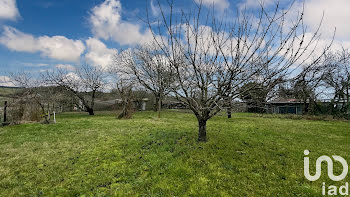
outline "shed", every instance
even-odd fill
[[[299,115],[303,114],[304,104],[303,100],[290,98],[288,99],[282,98],[278,98],[267,103],[267,111],[268,113],[283,114],[299,114]],[[308,104],[310,102],[307,102],[307,106]]]

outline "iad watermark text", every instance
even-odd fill
[[[314,181],[318,180],[321,176],[322,172],[321,171],[321,167],[322,163],[326,163],[327,165],[328,177],[333,181],[341,181],[345,179],[348,173],[348,165],[346,161],[343,157],[335,155],[333,155],[331,159],[330,157],[324,155],[319,157],[316,161],[316,170],[315,175],[311,175],[310,172],[310,161],[309,157],[310,151],[305,149],[304,153],[305,157],[304,158],[304,176],[310,181]],[[349,195],[349,183],[347,182],[343,185],[338,187],[333,185],[331,185],[327,186],[325,182],[323,182],[322,187],[322,195],[328,195],[333,196],[340,195],[344,196]],[[337,161],[338,162],[342,165],[343,169],[341,174],[339,175],[334,175],[333,170],[333,160]]]

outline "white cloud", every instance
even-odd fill
[[[341,41],[350,41],[350,27],[348,24],[347,19],[350,18],[350,13],[347,8],[350,8],[350,0],[335,0],[331,1],[327,0],[298,0],[290,11],[288,15],[288,20],[295,20],[298,15],[302,12],[304,7],[304,13],[303,17],[304,21],[304,25],[308,27],[308,32],[314,32],[318,27],[321,22],[321,26],[320,33],[322,33],[322,37],[329,39],[333,36],[336,27],[336,40]],[[268,5],[270,6],[275,4],[278,0],[264,0],[264,5]],[[261,0],[245,0],[246,3],[253,6],[254,2],[258,2]],[[288,1],[282,0],[283,3]]]
[[[305,3],[305,20],[306,24],[315,28],[320,22],[324,12],[324,18],[322,22],[322,33],[323,33],[329,36],[333,34],[334,29],[336,26],[336,39],[345,39],[350,41],[350,27],[348,23],[348,19],[350,18],[350,14],[349,10],[350,6],[350,0],[331,0],[333,1],[325,0],[306,0]]]
[[[285,31],[292,27],[298,17],[305,8],[303,18],[306,29],[304,45],[311,39],[312,35],[317,29],[321,21],[322,22],[319,32],[321,36],[318,42],[309,47],[309,51],[315,47],[315,54],[319,54],[323,52],[324,48],[331,44],[335,28],[336,28],[335,37],[331,49],[332,51],[341,50],[342,47],[350,49],[350,27],[346,19],[350,18],[350,13],[347,8],[350,8],[350,0],[335,0],[331,1],[327,0],[297,0],[290,11],[287,15],[285,24],[286,26]],[[252,9],[260,8],[260,2],[266,7],[270,8],[275,5],[278,0],[245,0],[237,6],[241,9],[243,8]],[[286,7],[291,1],[281,0],[279,2]],[[296,43],[292,48],[297,48],[298,44]],[[305,57],[310,53],[305,53],[304,57]],[[323,14],[324,15],[323,22],[322,19]]]
[[[28,52],[35,52],[39,50],[39,46],[37,45],[37,41],[32,35],[26,34],[17,30],[17,29],[10,27],[6,26],[4,27],[4,31],[0,39],[0,43],[4,45],[11,50],[15,51]]]
[[[244,1],[238,4],[239,9],[252,9],[261,8],[261,4],[262,5],[265,7],[270,6],[277,2],[279,0],[244,0]],[[280,1],[281,3],[281,0]]]
[[[51,37],[45,36],[43,36],[38,38],[38,43],[40,47],[40,51],[41,51],[43,55],[54,59],[68,61],[77,61],[80,59],[80,55],[84,52],[85,48],[84,44],[79,40],[75,40],[67,39],[66,37],[62,36],[55,36]]]
[[[202,3],[202,5],[209,7],[215,6],[214,7],[215,9],[224,10],[228,8],[229,8],[230,4],[228,1],[229,0],[195,0],[195,2],[199,4]]]
[[[305,39],[306,41],[311,38],[312,33],[316,32],[321,22],[321,28],[318,30],[321,36],[316,46],[316,42],[311,48],[316,47],[316,52],[315,54],[321,53],[329,44],[333,43],[330,50],[335,51],[341,50],[343,47],[350,50],[350,27],[348,24],[346,19],[350,18],[350,12],[347,10],[350,6],[350,0],[335,0],[331,1],[325,0],[305,0],[305,2],[299,0],[289,14],[289,21],[292,17],[295,20],[298,14],[300,14],[304,7],[304,24],[307,28]],[[334,33],[336,27],[336,30],[334,40],[332,40]],[[324,17],[322,21],[322,16]]]
[[[16,4],[16,0],[0,0],[0,19],[12,20],[16,20],[20,15]]]
[[[156,6],[154,0],[151,0],[150,3],[152,14],[155,16],[159,16],[160,12],[159,7],[158,9],[157,4]]]
[[[54,68],[62,69],[70,71],[74,71],[75,69],[75,67],[69,64],[58,64],[54,66],[56,67]]]
[[[48,66],[48,64],[44,63],[41,63],[37,64],[37,66]]]
[[[112,62],[113,58],[114,55],[118,53],[119,52],[115,49],[108,49],[104,43],[99,40],[95,38],[90,38],[86,41],[87,49],[88,47],[88,52],[85,56],[86,59],[94,65],[96,66],[100,66],[104,68],[108,67]]]
[[[42,55],[47,57],[59,60],[68,61],[77,61],[80,59],[80,55],[84,52],[85,48],[84,44],[79,40],[74,40],[68,39],[63,36],[52,36],[54,37],[43,36],[36,38],[29,34],[24,33],[12,27],[5,26],[4,31],[0,39],[0,43],[4,45],[11,50],[15,51],[24,52],[29,52],[33,53],[37,52],[41,52]]]
[[[11,79],[9,77],[5,76],[0,76],[0,86],[6,86],[13,87],[14,85],[11,81]]]
[[[92,27],[92,31],[95,37],[104,39],[105,40],[111,39],[117,42],[122,45],[133,45],[145,43],[151,41],[153,38],[152,33],[148,30],[142,31],[142,26],[138,24],[134,24],[130,22],[123,21],[121,16],[122,8],[121,4],[119,0],[105,0],[103,3],[93,8],[91,14],[90,18],[90,22]]]
[[[25,62],[20,62],[18,63],[26,67],[35,67],[33,66],[38,67],[42,67],[49,66],[49,64],[45,63],[39,63]]]
[[[72,72],[70,72],[66,74],[63,80],[63,82],[68,83],[74,83],[79,84],[80,81],[81,83],[81,79],[76,73]],[[75,86],[78,87],[80,86]]]

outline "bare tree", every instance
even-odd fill
[[[128,119],[132,117],[133,100],[134,96],[133,93],[133,89],[132,82],[131,84],[129,80],[119,80],[116,85],[117,91],[121,99],[122,103],[122,112],[118,115],[118,119],[122,119],[124,118]]]
[[[105,72],[102,68],[88,65],[82,65],[73,72],[71,72],[65,69],[57,69],[53,71],[48,71],[42,76],[45,78],[45,82],[49,85],[56,86],[63,88],[71,94],[75,98],[75,102],[78,108],[89,113],[89,115],[94,115],[94,107],[96,95],[99,91],[103,89],[106,84]]]
[[[211,9],[205,11],[200,3],[194,9],[175,11],[173,1],[168,1],[168,8],[166,13],[158,0],[158,8],[161,12],[160,17],[154,21],[148,16],[149,27],[154,36],[154,40],[169,64],[170,69],[176,81],[171,87],[173,94],[181,101],[185,102],[197,117],[199,128],[198,141],[206,141],[206,127],[207,121],[218,113],[224,106],[224,98],[228,96],[233,99],[238,97],[242,85],[252,80],[258,79],[261,84],[270,84],[280,78],[289,74],[294,71],[314,54],[319,36],[317,30],[306,38],[306,28],[303,24],[303,11],[297,14],[293,21],[287,23],[287,14],[291,8],[282,9],[278,3],[273,11],[269,12],[262,6],[258,13],[250,13],[246,11],[238,11],[232,23],[216,16]],[[264,78],[260,75],[265,71]]]
[[[303,114],[304,114],[311,113],[309,114],[315,113],[315,107],[317,107],[317,99],[319,96],[319,92],[317,92],[317,90],[321,85],[322,87],[322,80],[324,75],[325,67],[326,66],[322,65],[325,60],[325,55],[324,57],[317,62],[317,63],[310,66],[307,66],[303,67],[302,71],[295,77],[290,80],[293,86],[293,94],[295,98],[300,99],[303,103]]]
[[[17,94],[12,95],[13,98],[19,100],[24,100],[24,102],[28,102],[33,101],[39,106],[40,106],[41,112],[44,118],[44,123],[48,124],[49,123],[50,123],[45,107],[45,103],[48,103],[51,97],[51,88],[49,87],[45,87],[45,85],[42,80],[39,79],[33,76],[31,73],[27,72],[11,72],[13,73],[9,73],[10,82],[14,84],[16,87],[20,87],[21,88],[18,92]]]
[[[240,95],[240,99],[244,101],[247,105],[247,108],[248,112],[261,113],[265,112],[265,107],[267,96],[269,92],[269,88],[265,87],[260,84],[256,84],[256,82],[250,82],[243,85],[240,90],[241,91]],[[253,88],[250,87],[253,86]]]
[[[157,50],[157,46],[149,44],[132,50],[128,50],[116,55],[114,59],[114,66],[119,67],[123,65],[122,69],[120,69],[122,73],[127,74],[144,87],[145,89],[150,91],[154,96],[156,100],[155,105],[155,109],[158,113],[158,118],[160,118],[160,114],[162,102],[164,97],[169,93],[170,89],[170,85],[173,81],[172,78],[172,74],[168,67],[166,59],[162,54],[162,50]]]
[[[350,52],[344,49],[343,50],[335,53],[330,53],[326,56],[324,64],[325,69],[323,77],[323,81],[327,87],[331,89],[333,93],[332,101],[335,106],[335,110],[342,114],[347,113],[350,108]]]
[[[115,84],[115,90],[117,91],[119,98],[120,96],[122,107],[122,112],[118,115],[117,119],[127,118],[131,118],[132,116],[133,100],[134,102],[135,96],[133,90],[136,82],[134,78],[130,75],[130,72],[128,66],[132,60],[132,56],[131,55],[132,53],[130,48],[129,50],[123,51],[118,55],[118,54],[115,56],[114,61],[114,65],[109,68],[109,73],[113,80],[112,84]]]

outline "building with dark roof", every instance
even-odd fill
[[[303,100],[297,99],[292,99],[278,98],[267,103],[267,111],[268,113],[285,114],[299,114],[299,115],[303,114],[303,109],[305,109]],[[309,105],[309,102],[307,101],[306,105]]]

